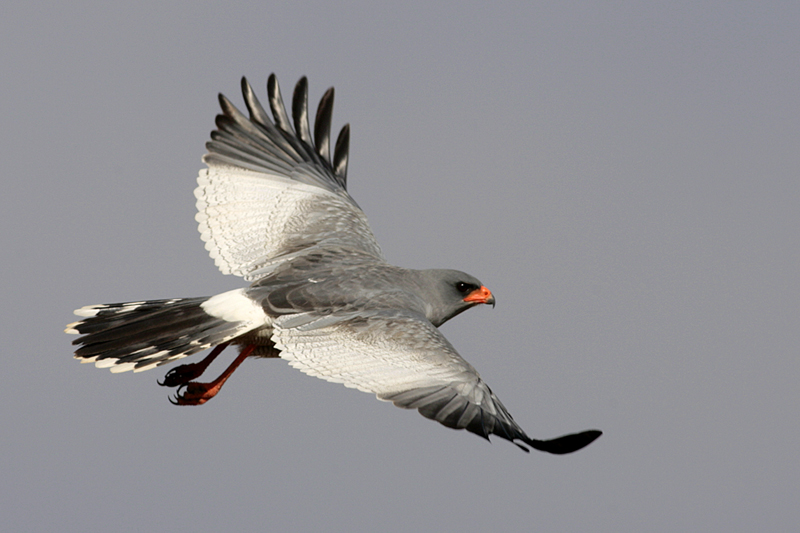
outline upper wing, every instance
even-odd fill
[[[295,89],[292,106],[294,129],[290,123],[274,73],[268,80],[269,100],[274,122],[270,120],[246,79],[242,78],[242,91],[250,115],[249,120],[222,95],[218,96],[223,113],[216,118],[217,130],[213,130],[204,160],[209,168],[200,172],[196,190],[199,230],[212,258],[223,273],[242,276],[251,281],[262,277],[269,266],[282,261],[282,257],[317,246],[351,248],[382,260],[382,254],[363,212],[346,191],[346,181],[349,141],[349,124],[343,128],[337,140],[333,159],[330,155],[330,128],[333,104],[333,87],[325,93],[318,108],[312,141],[308,117],[306,77],[300,79]]]
[[[422,415],[455,429],[465,429],[486,438],[492,433],[513,442],[526,451],[525,447],[514,441],[520,441],[536,449],[559,454],[575,451],[589,444],[601,434],[595,430],[544,441],[529,438],[470,364],[464,360],[438,330],[422,316],[400,311],[386,311],[363,316],[335,317],[314,317],[307,314],[282,316],[275,320],[272,340],[290,365],[310,375],[375,394],[379,399],[393,402],[396,406],[418,410]]]

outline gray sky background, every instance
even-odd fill
[[[3,189],[0,198],[3,268],[0,516],[8,531],[415,531],[788,531],[800,524],[800,327],[800,97],[800,5],[796,2],[626,2],[410,3],[394,8],[371,2],[290,2],[230,2],[10,2],[0,20]],[[455,267],[479,277],[497,295],[498,307],[474,309],[445,325],[443,332],[482,375],[529,434],[542,439],[597,426],[606,435],[573,456],[526,455],[510,444],[452,431],[372,397],[303,375],[281,361],[247,361],[213,402],[198,408],[173,408],[156,382],[166,370],[117,375],[72,360],[71,337],[61,333],[74,308],[94,303],[208,295],[246,285],[217,271],[195,231],[193,190],[221,91],[240,105],[239,78],[246,74],[263,98],[266,78],[274,70],[288,95],[299,76],[308,75],[314,107],[327,86],[337,87],[333,127],[351,122],[350,191],[364,209],[389,260],[406,267]]]

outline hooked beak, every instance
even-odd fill
[[[493,308],[495,304],[495,299],[493,295],[489,289],[484,286],[479,287],[481,288],[476,289],[466,296],[463,300],[465,302],[477,304],[491,304]]]

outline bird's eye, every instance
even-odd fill
[[[465,293],[471,289],[472,285],[465,282],[458,282],[456,285],[456,289],[461,293]]]

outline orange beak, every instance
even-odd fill
[[[490,290],[484,286],[482,286],[478,289],[476,289],[466,296],[463,300],[465,302],[479,304],[491,304],[493,307],[495,303],[495,299]]]

